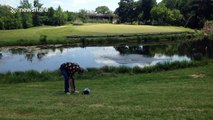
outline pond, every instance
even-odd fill
[[[48,70],[50,71],[57,70],[62,63],[67,62],[73,62],[78,63],[82,66],[88,68],[99,68],[105,66],[127,66],[132,67],[137,66],[141,67],[153,65],[160,63],[178,61],[189,61],[197,59],[199,60],[203,58],[203,57],[207,57],[212,58],[213,54],[212,47],[212,41],[197,41],[195,42],[176,43],[171,44],[151,45],[137,45],[139,44],[131,45],[125,44],[113,46],[99,46],[77,47],[62,46],[54,47],[39,46],[27,47],[6,47],[0,48],[0,73],[20,71],[34,70],[39,71]]]

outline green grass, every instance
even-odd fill
[[[116,34],[137,33],[157,33],[162,32],[160,33],[169,32],[178,32],[193,31],[190,29],[180,27],[162,26],[157,26],[139,25],[141,26],[135,25],[125,25],[105,24],[84,24],[86,25],[78,26],[69,25],[54,27],[56,26],[47,26],[35,27],[27,29],[9,30],[0,30],[0,43],[9,45],[16,44],[23,42],[23,44],[32,43],[30,44],[35,43],[35,44],[39,42],[40,36],[45,35],[47,36],[47,40],[58,41],[62,41],[66,40],[65,36],[74,35],[87,35],[112,34]]]
[[[101,34],[117,34],[134,33],[153,33],[176,32],[191,31],[193,30],[181,27],[164,26],[160,26],[142,25],[131,25],[117,24],[119,25],[113,24],[89,24],[87,25],[76,27],[76,30],[84,32],[91,32]]]
[[[88,68],[88,72],[87,72],[82,75],[78,75],[77,73],[76,78],[79,79],[93,79],[101,77],[114,76],[116,76],[116,74],[125,74],[123,73],[130,74],[134,74],[151,73],[163,71],[167,71],[172,70],[185,68],[196,67],[207,65],[211,63],[213,61],[209,60],[203,60],[201,61],[186,61],[178,62],[178,61],[170,63],[166,63],[158,64],[153,66],[149,66],[142,68],[141,68],[137,66],[132,68],[125,66],[116,67],[112,66],[105,66],[101,68]],[[60,79],[61,74],[59,70],[51,71],[44,71],[40,72],[31,70],[32,71],[20,71],[14,72],[0,73],[0,83],[21,83],[32,82],[51,81],[56,81]]]
[[[92,90],[91,94],[87,96],[81,95],[77,95],[65,96],[63,92],[63,78],[60,76],[60,81],[36,82],[13,84],[0,84],[0,120],[65,120],[69,119],[76,120],[142,120],[140,119],[161,120],[209,120],[213,119],[213,75],[213,65],[211,62],[210,64],[202,67],[191,68],[145,74],[119,74],[99,77],[91,79],[77,79],[76,82],[78,91],[84,89],[82,88],[88,87]]]

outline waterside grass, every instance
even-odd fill
[[[158,120],[173,120],[177,119],[192,120],[209,120],[213,119],[213,97],[213,64],[209,63],[208,65],[169,71],[163,71],[155,73],[141,74],[120,74],[98,77],[90,78],[82,80],[80,78],[76,80],[77,89],[81,90],[86,87],[90,87],[91,91],[90,95],[74,95],[66,96],[63,92],[63,77],[58,77],[56,81],[34,82],[13,84],[0,84],[0,120],[65,120],[69,119],[80,120],[137,120],[145,119]],[[41,78],[33,78],[37,81]],[[58,76],[58,74],[54,74],[53,76]]]
[[[88,68],[88,72],[85,73],[81,75],[76,74],[76,78],[84,80],[85,79],[91,79],[102,77],[117,76],[117,74],[139,74],[154,73],[164,71],[179,69],[194,67],[203,66],[207,65],[213,61],[209,60],[204,60],[202,61],[187,61],[177,62],[179,61],[168,63],[160,63],[156,65],[152,66],[146,66],[142,68],[141,68],[137,66],[132,68],[124,66],[116,67],[111,66],[107,66],[100,68]],[[0,83],[17,83],[32,82],[51,81],[55,81],[63,79],[59,70],[55,70],[57,71],[44,71],[40,72],[36,71],[16,72],[12,72],[2,73],[0,75]]]

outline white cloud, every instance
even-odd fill
[[[74,5],[79,5],[77,6],[84,4],[86,4],[90,1],[86,0],[73,0],[72,3]]]
[[[158,3],[162,1],[163,0],[156,0],[157,2]]]
[[[52,4],[56,4],[59,5],[63,3],[60,1],[51,1]]]
[[[19,1],[17,4],[17,0],[0,0],[0,4],[7,5],[9,5],[13,7],[17,7],[19,3]]]

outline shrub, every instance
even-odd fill
[[[39,42],[42,44],[47,44],[48,43],[47,38],[47,36],[45,35],[40,35]]]
[[[133,70],[129,67],[125,66],[121,66],[117,68],[116,72],[119,73],[131,73],[131,70]]]
[[[110,66],[105,66],[99,69],[103,72],[116,72],[116,67]]]
[[[142,69],[138,66],[133,67],[133,71],[132,69],[133,73],[142,73]]]
[[[130,74],[134,73],[136,74],[147,73],[151,73],[163,71],[178,69],[201,66],[208,65],[208,63],[212,62],[212,60],[210,60],[206,59],[208,60],[196,61],[186,61],[180,62],[164,63],[158,64],[154,66],[147,66],[143,68],[137,66],[132,68],[124,66],[116,67],[109,66],[105,66],[101,68],[88,68],[88,72],[85,73],[81,75],[76,74],[76,79],[84,79],[91,80],[96,79],[102,77],[114,77],[118,74]],[[63,80],[63,78],[59,70],[58,70],[50,72],[51,71],[44,71],[40,72],[36,71],[16,72],[12,73],[13,72],[8,72],[4,74],[0,74],[0,83],[18,83],[29,82],[48,81],[52,81]]]

